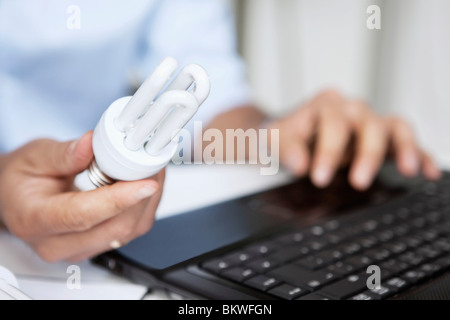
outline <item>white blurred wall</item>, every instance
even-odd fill
[[[249,68],[249,78],[253,88],[255,101],[271,114],[284,114],[324,88],[337,88],[347,95],[365,99],[380,112],[401,114],[412,122],[423,146],[434,154],[442,165],[450,168],[450,113],[450,51],[450,0],[236,0],[241,40],[241,50]],[[370,30],[365,26],[369,15],[366,11],[368,6],[374,4],[381,7],[381,30]]]
[[[414,127],[423,146],[435,155],[438,160],[443,166],[450,168],[450,22],[450,0],[396,0],[385,2],[387,17],[383,34],[380,69],[376,90],[376,106],[383,111],[397,113],[410,120]]]

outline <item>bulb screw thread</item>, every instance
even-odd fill
[[[102,187],[103,186],[110,185],[116,182],[117,181],[113,179],[108,176],[102,172],[98,166],[96,161],[95,158],[94,159],[89,166],[87,170],[87,174],[91,182],[98,188]]]

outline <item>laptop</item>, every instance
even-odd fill
[[[354,191],[347,182],[348,171],[341,171],[329,188],[317,190],[308,179],[301,179],[280,187],[166,218],[157,221],[150,232],[121,248],[95,257],[94,261],[120,275],[151,288],[164,290],[173,297],[190,299],[241,300],[319,300],[450,299],[450,173],[446,172],[439,182],[426,181],[421,178],[407,179],[400,176],[392,163],[387,163],[381,171],[372,187],[366,192]]]

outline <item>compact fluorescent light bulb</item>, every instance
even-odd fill
[[[116,180],[129,181],[144,179],[154,175],[166,166],[174,155],[178,148],[178,133],[196,113],[199,107],[208,97],[210,90],[210,82],[206,71],[198,65],[192,64],[185,66],[170,84],[169,83],[178,67],[177,61],[173,58],[167,56],[156,68],[140,87],[132,97],[123,97],[112,103],[102,116],[94,131],[93,139],[94,159],[89,168],[78,176],[75,181],[76,186],[83,190],[88,190],[114,183]],[[166,90],[162,91],[167,86]]]

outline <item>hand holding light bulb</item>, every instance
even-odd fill
[[[176,62],[169,58],[144,83],[132,98],[119,99],[105,112],[94,134],[89,131],[76,141],[60,142],[49,139],[35,140],[8,154],[0,156],[0,224],[4,224],[9,231],[26,242],[45,261],[80,261],[111,249],[113,243],[125,244],[150,230],[161,197],[165,173],[164,166],[176,144],[176,133],[178,126],[186,121],[206,97],[210,87],[206,74],[196,66],[187,66],[163,93],[159,94],[176,69]],[[88,167],[93,167],[105,176],[110,174],[114,180],[137,180],[133,181],[121,181],[88,191],[79,191],[74,188],[74,178]],[[118,168],[117,175],[107,165],[103,167],[101,151],[108,152],[104,157],[117,156],[117,150],[127,150],[129,168]],[[166,108],[181,116],[174,119],[166,116],[156,124],[156,128],[144,125],[157,105],[160,116]],[[182,115],[174,111],[184,105],[190,112]],[[104,132],[121,139],[115,141],[105,139]],[[101,124],[107,126],[112,131],[98,130]],[[108,149],[111,145],[98,143],[106,141],[119,149]],[[93,162],[94,153],[100,164]],[[155,101],[148,100],[159,95]],[[186,97],[187,101],[181,101],[181,97]],[[175,129],[172,133],[171,122]],[[128,175],[119,175],[127,171]]]
[[[117,180],[126,181],[140,180],[152,176],[166,166],[174,155],[178,147],[178,133],[196,113],[199,107],[208,97],[210,90],[210,83],[206,71],[200,66],[193,64],[184,67],[174,80],[168,84],[178,67],[175,59],[168,57],[163,60],[137,91],[133,97],[126,97],[116,100],[105,112],[101,118],[94,132],[93,143],[95,159],[91,164],[86,172],[77,178],[76,184],[80,189],[87,190],[110,184]],[[168,85],[167,89],[163,92],[161,91]]]

